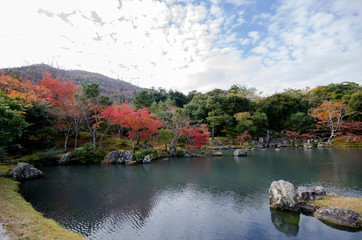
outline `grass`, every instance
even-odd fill
[[[7,231],[11,239],[32,239],[36,240],[45,239],[85,239],[84,237],[74,232],[69,231],[61,227],[58,223],[53,220],[45,218],[42,214],[38,212],[32,207],[30,203],[26,202],[18,192],[18,182],[5,178],[0,178],[0,221]],[[0,167],[4,168],[6,167],[2,166]]]
[[[356,212],[362,216],[362,198],[349,197],[333,196],[328,196],[321,200],[316,200],[315,203],[316,207],[320,208],[321,207],[335,207],[348,209],[352,210]]]
[[[6,164],[0,163],[0,172],[7,172],[11,170],[15,165],[10,164]]]

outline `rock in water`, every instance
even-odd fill
[[[148,155],[143,159],[143,163],[150,163],[151,161],[151,159],[149,155]]]
[[[299,186],[296,193],[297,199],[299,201],[310,201],[319,200],[323,199],[326,195],[326,193],[323,187],[321,186],[313,187],[309,187]]]
[[[322,207],[317,210],[314,214],[314,216],[321,220],[322,220],[339,225],[355,228],[361,228],[362,226],[362,219],[360,215],[356,212],[352,210],[334,207]]]
[[[247,156],[246,150],[245,152],[243,149],[236,149],[233,154],[235,155],[233,156]]]
[[[183,154],[185,158],[189,158],[192,157],[188,152],[184,151]]]
[[[58,162],[59,164],[63,164],[67,163],[71,161],[71,153],[69,152],[67,153],[61,157],[59,161]]]
[[[38,170],[37,168],[31,167],[30,166],[28,163],[20,162],[10,171],[10,174],[14,177],[19,180],[29,180],[35,178],[40,177],[43,175],[42,171]]]
[[[294,186],[292,183],[282,180],[278,180],[280,181],[273,181],[270,187],[269,192],[269,201],[270,207],[278,209],[296,212],[300,211],[299,210],[297,200],[295,196],[295,193]]]
[[[117,163],[127,163],[131,161],[132,161],[133,156],[132,151],[129,150],[121,152],[118,161],[117,159]]]

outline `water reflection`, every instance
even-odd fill
[[[114,165],[67,166],[42,168],[45,174],[44,178],[22,183],[20,189],[26,200],[47,217],[53,218],[64,226],[93,239],[271,239],[283,239],[291,237],[299,239],[311,239],[323,233],[325,239],[341,236],[341,231],[331,228],[312,218],[299,221],[300,216],[268,209],[268,189],[272,181],[282,179],[292,182],[295,186],[308,185],[325,185],[329,192],[362,197],[362,176],[361,151],[300,150],[284,149],[278,152],[274,150],[260,151],[251,151],[247,157],[234,158],[233,151],[224,151],[224,157],[187,158],[177,158],[166,161],[160,161],[145,165],[130,166]],[[354,233],[342,232],[345,239],[362,238],[362,233]]]
[[[288,236],[297,236],[299,229],[300,214],[298,213],[287,212],[278,210],[271,208],[270,207],[271,218],[272,222],[277,230],[281,232],[282,232]]]

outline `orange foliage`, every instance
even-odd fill
[[[0,91],[4,92],[11,97],[18,97],[19,101],[23,103],[25,107],[31,107],[33,102],[39,102],[37,103],[46,102],[44,97],[46,93],[46,89],[42,87],[42,86],[38,84],[34,84],[28,80],[20,80],[7,75],[2,72],[0,75]]]

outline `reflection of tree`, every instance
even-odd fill
[[[288,236],[297,236],[299,229],[300,214],[298,213],[286,212],[270,208],[272,222],[277,230],[284,233]]]

